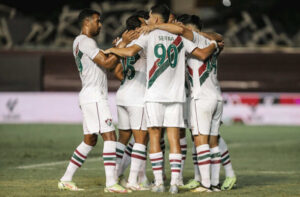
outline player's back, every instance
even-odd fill
[[[190,57],[188,60],[188,66],[192,68],[193,80],[192,87],[193,85],[192,92],[192,97],[196,99],[201,98],[214,99],[218,99],[219,95],[216,82],[214,81],[217,73],[217,57],[214,53],[211,56],[204,61],[202,61],[194,57]],[[195,32],[193,32],[194,36],[194,43],[200,48],[204,48],[208,46],[209,46],[210,42],[211,41]]]
[[[146,86],[146,56],[144,52],[145,51],[140,51],[139,53],[134,56],[122,58],[121,63],[122,61],[123,73],[123,78],[124,78],[119,89],[118,89],[116,97],[117,105],[128,106],[144,106],[144,98]],[[133,46],[134,42],[133,40],[131,43],[126,46],[128,47]]]
[[[107,79],[105,70],[101,68],[93,61],[94,57],[99,53],[99,49],[96,43],[93,39],[81,34],[74,39],[73,46],[73,53],[77,66],[80,76],[82,83],[82,87],[81,91],[79,95],[80,104],[87,103],[96,102],[100,99],[107,99]]]
[[[154,30],[147,35],[143,35],[134,43],[140,46],[145,50],[147,59],[147,84],[145,96],[145,101],[158,102],[184,102],[185,100],[184,80],[185,76],[185,53],[190,52],[195,48],[193,44],[180,36],[165,31],[159,30]]]

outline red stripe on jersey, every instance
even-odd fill
[[[207,66],[206,63],[204,63],[199,67],[198,72],[199,76],[201,76],[204,71],[205,71]]]
[[[182,40],[183,39],[179,36],[176,36],[178,37],[174,40],[173,44],[177,46],[179,45],[179,44]]]
[[[157,63],[161,60],[159,59],[157,59],[154,63],[153,67],[150,69],[149,74],[149,80],[155,72],[158,67]]]
[[[151,159],[149,160],[154,161],[163,160],[163,158],[161,157],[159,158]]]
[[[192,77],[193,75],[193,71],[191,67],[189,66],[187,66],[188,70],[188,72]]]
[[[151,168],[155,171],[158,170],[162,170],[164,168],[160,167],[158,168]]]
[[[221,160],[219,160],[213,161],[212,159],[211,164],[217,164],[221,163]]]
[[[222,165],[224,166],[230,163],[231,161],[230,160],[228,161]]]
[[[171,172],[175,172],[180,173],[180,170],[176,169],[172,169]]]
[[[103,153],[103,155],[116,155],[115,151],[114,153]]]

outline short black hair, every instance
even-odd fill
[[[141,21],[139,20],[139,16],[135,14],[131,16],[126,20],[126,29],[129,30],[134,30],[139,27],[141,27]]]
[[[83,23],[83,21],[87,18],[91,17],[95,14],[99,15],[100,16],[101,16],[100,12],[90,9],[86,8],[87,9],[83,9],[80,13],[78,17],[79,26],[81,27]]]
[[[188,24],[192,24],[194,25],[201,31],[203,27],[203,23],[199,16],[193,15],[184,14],[177,17],[177,19],[178,22],[181,22],[186,25]]]
[[[151,7],[151,12],[154,14],[160,14],[163,18],[165,23],[168,22],[170,13],[170,10],[166,4],[156,4],[158,5],[153,5],[155,6]]]
[[[139,10],[135,12],[136,13],[133,13],[139,17],[144,18],[142,19],[148,20],[149,18],[149,12],[143,10]]]

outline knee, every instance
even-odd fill
[[[104,133],[102,135],[103,140],[106,141],[116,141],[116,135],[114,131],[110,132]]]
[[[84,138],[84,142],[89,145],[91,146],[95,146],[97,143],[98,136],[94,134],[92,135],[85,135]]]
[[[214,148],[214,147],[218,146],[218,136],[210,136],[209,140],[209,144],[210,148]]]

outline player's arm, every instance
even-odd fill
[[[185,26],[177,24],[171,23],[163,23],[161,24],[157,24],[145,26],[141,27],[139,31],[141,31],[141,33],[148,33],[153,30],[158,29],[170,32],[170,33],[180,35],[186,38],[187,39],[192,41],[194,36],[193,37],[193,32],[186,28]]]
[[[222,45],[222,43],[218,43],[217,45],[217,42],[216,41],[212,41],[212,42],[208,47],[201,49],[197,47],[193,50],[191,54],[195,56],[197,58],[203,61],[205,60],[217,49],[218,45]]]
[[[108,56],[105,56],[107,55],[102,52],[104,51],[99,51],[99,52],[93,60],[96,63],[100,66],[101,66],[107,69],[113,69],[116,65],[118,63],[119,59],[116,55],[112,54],[108,54]],[[137,32],[133,31],[125,31],[122,35],[122,41],[116,46],[119,48],[123,48],[133,40],[137,38],[138,34]]]
[[[143,49],[139,46],[135,44],[127,48],[111,48],[104,51],[105,55],[106,54],[112,53],[118,56],[123,57],[133,56],[137,54],[140,50],[141,50]]]
[[[199,32],[199,34],[211,40],[217,40],[215,41],[219,42],[223,41],[223,37],[222,35],[215,32]]]
[[[121,81],[123,80],[123,68],[121,63],[118,63],[114,70],[113,71],[114,76]]]

